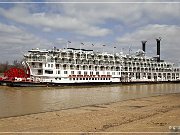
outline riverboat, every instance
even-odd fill
[[[60,85],[65,85],[98,84],[129,83],[145,83],[168,82],[179,82],[180,78],[180,67],[176,67],[174,64],[160,59],[160,44],[161,38],[156,39],[157,43],[157,55],[154,57],[148,57],[146,54],[146,41],[142,41],[142,49],[133,54],[124,54],[123,52],[115,53],[100,52],[96,52],[92,50],[72,48],[58,49],[55,47],[51,50],[45,50],[37,48],[29,51],[24,56],[24,65],[27,69],[24,77],[26,81],[23,81],[23,79],[16,77],[11,83],[12,86],[25,86],[21,84],[33,84],[37,85],[38,84],[55,86]]]

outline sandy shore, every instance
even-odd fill
[[[180,94],[172,94],[166,95],[153,97],[143,98],[119,102],[107,104],[87,106],[78,108],[59,111],[34,114],[23,116],[13,117],[0,119],[0,132],[87,132],[147,132],[168,132],[178,130],[170,130],[168,126],[180,126]]]

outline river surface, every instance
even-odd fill
[[[2,86],[0,86],[0,118],[6,117],[23,115],[27,114],[43,112],[72,108],[89,105],[108,103],[120,101],[130,99],[153,96],[171,93],[180,93],[180,84],[146,84],[148,85],[142,84],[138,84],[134,85],[113,85],[103,86],[81,87],[71,87],[57,88],[53,87],[45,88],[44,87],[40,88],[17,88]]]

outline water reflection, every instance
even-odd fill
[[[109,86],[87,87],[77,87],[55,88],[18,88],[0,87],[0,118],[5,117],[21,115],[49,111],[58,110],[72,108],[89,105],[107,103],[137,98],[144,97],[159,95],[169,93],[180,93],[180,84],[149,84],[147,85],[119,85]]]

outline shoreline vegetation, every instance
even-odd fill
[[[180,94],[169,94],[165,95],[142,98],[134,99],[112,103],[106,104],[93,105],[71,109],[49,112],[14,117],[4,118],[0,118],[0,132],[63,132],[61,133],[70,132],[77,132],[77,134],[83,133],[94,132],[156,132],[180,132],[180,116],[179,118],[180,110]]]

